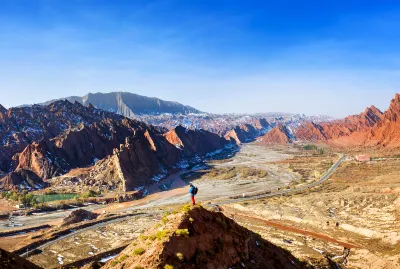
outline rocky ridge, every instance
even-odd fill
[[[400,94],[396,94],[392,100],[388,109],[383,113],[374,106],[369,107],[362,114],[350,116],[343,120],[326,123],[305,123],[295,130],[297,139],[305,141],[324,141],[336,146],[354,146],[373,147],[379,149],[393,149],[400,148],[400,134],[399,129],[400,125],[399,121],[400,109]]]
[[[47,105],[60,100],[67,100],[71,102],[78,102],[85,106],[91,104],[97,108],[107,111],[116,113],[126,117],[133,118],[137,115],[141,115],[145,114],[156,115],[166,113],[177,114],[200,113],[200,111],[192,107],[180,104],[181,103],[170,101],[165,101],[158,98],[142,96],[137,94],[126,92],[112,92],[108,93],[90,93],[84,96],[71,96],[56,100],[52,100],[39,105]]]
[[[228,218],[220,212],[212,212],[197,206],[192,209],[188,206],[184,206],[180,213],[170,214],[164,218],[161,223],[148,231],[102,268],[173,268],[177,269],[182,268],[188,269],[193,268],[298,268],[306,268],[306,266],[287,251],[270,243],[251,231],[239,225],[233,220]]]
[[[56,182],[65,182],[65,184],[80,185],[95,183],[115,188],[119,187],[123,190],[129,190],[152,183],[152,179],[156,181],[173,169],[182,161],[195,155],[201,156],[223,148],[229,143],[217,135],[201,130],[190,130],[180,127],[175,130],[184,142],[185,146],[184,150],[178,148],[169,142],[161,128],[148,125],[142,122],[127,118],[95,108],[91,105],[84,106],[77,102],[73,104],[67,101],[58,101],[47,106],[34,106],[30,108],[21,108],[8,110],[6,115],[2,114],[4,124],[0,133],[0,137],[8,137],[12,134],[22,138],[16,141],[4,143],[0,149],[4,173],[18,170],[31,171],[42,179],[56,178]],[[36,126],[34,132],[26,126]],[[28,183],[24,183],[20,186],[31,187]],[[2,182],[13,182],[8,180]]]

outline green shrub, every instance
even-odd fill
[[[163,224],[166,224],[168,221],[168,217],[166,216],[161,219],[163,220],[161,220]]]
[[[306,145],[302,148],[304,148],[304,150],[315,150],[318,148],[314,145],[308,144],[310,145]]]
[[[236,171],[232,170],[233,171],[229,171],[228,173],[224,175],[222,179],[226,180],[231,179],[237,176],[237,175]]]
[[[160,230],[162,231],[158,231],[156,234],[156,238],[160,241],[162,240],[167,236],[168,232],[167,230]]]
[[[164,269],[174,269],[174,266],[168,264],[164,266]]]
[[[177,229],[175,232],[176,235],[179,236],[189,237],[190,234],[188,229]]]
[[[120,262],[122,262],[126,260],[129,256],[125,254],[126,255],[122,255],[120,258]]]
[[[261,178],[265,178],[268,174],[266,170],[260,170],[259,174],[257,175]]]
[[[140,266],[136,266],[132,269],[144,269],[144,267]]]
[[[140,235],[139,238],[144,241],[148,239],[148,236],[144,235]]]
[[[142,248],[138,248],[133,251],[133,255],[138,256],[143,255],[145,252],[146,251]]]
[[[186,213],[190,211],[191,209],[191,205],[189,204],[182,206],[181,211],[182,213]]]
[[[176,253],[177,258],[181,261],[184,261],[184,255],[181,253]]]
[[[151,235],[147,238],[149,238],[149,240],[153,241],[158,237],[155,235]]]
[[[113,266],[115,266],[120,262],[118,260],[115,260],[111,262],[112,267]]]

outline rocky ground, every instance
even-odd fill
[[[161,212],[157,215],[141,215],[130,217],[120,222],[113,223],[103,226],[85,231],[82,232],[58,241],[54,244],[43,249],[43,252],[37,255],[31,255],[28,259],[32,262],[44,268],[55,268],[61,265],[72,263],[79,260],[115,249],[129,244],[150,227],[160,220],[162,214]]]
[[[286,197],[279,197],[231,205],[231,208],[227,207],[227,212],[237,217],[237,221],[259,232],[267,239],[290,250],[297,257],[307,258],[321,256],[321,251],[340,260],[345,247],[351,248],[351,252],[348,258],[348,268],[400,268],[400,250],[399,246],[400,236],[400,224],[399,220],[400,204],[400,172],[398,168],[400,160],[390,160],[367,163],[358,163],[348,159],[326,183],[307,192]],[[270,223],[262,221],[267,219]]]
[[[297,258],[320,268],[327,268],[330,259],[346,268],[399,268],[400,254],[399,244],[400,172],[398,168],[400,160],[395,158],[365,163],[357,163],[349,156],[329,180],[321,185],[302,192],[284,196],[230,203],[219,207],[223,213],[245,227],[261,235],[265,239],[289,251]],[[327,149],[322,150],[314,148],[308,151],[301,145],[265,147],[255,144],[247,144],[242,147],[240,152],[228,159],[209,162],[190,171],[190,176],[186,175],[187,171],[175,174],[148,189],[149,195],[144,199],[102,207],[95,207],[92,211],[99,213],[104,211],[117,213],[128,212],[142,208],[148,212],[171,212],[179,208],[178,204],[188,203],[187,185],[189,180],[199,187],[198,199],[206,206],[210,202],[214,203],[241,192],[257,193],[261,190],[288,188],[313,182],[320,178],[337,159],[338,155]],[[44,267],[54,267],[62,263],[68,263],[129,244],[150,226],[161,219],[161,213],[156,216],[136,216],[120,222],[87,230],[49,245],[42,254],[31,256],[30,260]],[[255,176],[243,177],[243,171],[267,171],[264,177]],[[225,175],[233,171],[237,172],[235,176],[227,179]],[[209,174],[217,171],[217,176],[213,177]],[[168,187],[164,192],[163,185]]]

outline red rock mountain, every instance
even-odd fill
[[[185,152],[189,154],[193,154],[204,155],[221,149],[230,144],[228,141],[222,137],[216,134],[203,130],[195,130],[187,129],[181,126],[177,126],[177,127],[170,131],[165,134],[166,139],[172,144],[181,149]]]
[[[67,101],[59,101],[46,106],[40,106],[36,105],[31,107],[11,108],[7,110],[1,107],[0,112],[0,169],[4,172],[9,172],[17,167],[12,167],[11,160],[15,154],[21,152],[31,143],[45,139],[51,139],[59,135],[68,130],[73,130],[81,125],[89,125],[107,118],[121,121],[124,117],[115,114],[96,109],[92,106],[85,107],[77,102],[73,104]]]
[[[48,183],[43,181],[43,179],[38,176],[33,172],[29,170],[19,169],[10,173],[4,177],[0,179],[0,189],[7,190],[18,190],[25,189],[29,190],[36,189],[41,189],[47,187]]]
[[[319,124],[311,123],[305,123],[296,130],[296,135],[297,139],[305,141],[326,141],[334,145],[341,146],[362,146],[393,149],[400,147],[400,125],[399,121],[400,109],[400,95],[396,94],[390,105],[388,110],[383,113],[374,106],[367,108],[362,114],[350,116],[342,120]]]
[[[250,124],[243,124],[245,125],[235,127],[235,128],[227,132],[224,136],[226,140],[235,141],[237,145],[240,145],[241,143],[245,143],[253,141],[260,133],[258,129],[252,125]],[[261,127],[260,123],[258,126]]]
[[[262,144],[266,145],[277,144],[288,144],[293,142],[294,138],[290,131],[286,126],[279,124],[277,126],[267,133],[258,139],[258,141]]]
[[[195,154],[201,156],[219,149],[223,149],[228,142],[220,136],[200,130],[187,130],[182,127],[176,128],[175,132],[183,142],[184,150],[179,149],[168,141],[161,129],[141,122],[97,109],[90,105],[86,107],[78,103],[73,104],[66,101],[59,101],[48,106],[34,106],[30,108],[9,109],[3,119],[5,124],[1,126],[0,136],[5,142],[0,147],[0,157],[3,171],[8,172],[16,170],[27,170],[31,171],[41,178],[46,179],[64,175],[73,169],[84,169],[73,172],[87,175],[86,179],[95,172],[106,177],[96,182],[107,184],[104,180],[116,180],[118,185],[123,181],[123,189],[128,190],[151,183],[151,179],[167,172],[185,158],[189,158]],[[108,160],[115,160],[111,166],[101,166],[105,162],[96,163],[106,158]],[[72,181],[77,178],[67,177]],[[122,175],[115,178],[115,174]],[[88,183],[84,179],[82,183]]]

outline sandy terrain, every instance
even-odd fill
[[[142,233],[161,219],[161,212],[158,216],[149,216],[145,215],[141,216],[135,216],[121,222],[111,224],[98,228],[82,232],[74,236],[58,241],[54,244],[48,247],[44,248],[42,253],[37,255],[32,255],[29,260],[38,265],[44,268],[55,268],[61,264],[66,264],[110,250],[129,244]]]
[[[399,194],[400,172],[399,168],[400,160],[387,160],[383,161],[359,164],[353,161],[348,161],[342,164],[329,181],[311,191],[286,197],[279,197],[231,205],[232,207],[245,215],[256,216],[268,221],[297,229],[315,232],[356,246],[351,249],[351,254],[348,259],[348,268],[400,268],[400,250],[399,246],[400,238],[400,199]],[[322,256],[317,250],[321,250],[333,256],[341,256],[343,252],[343,245],[331,240],[323,240],[315,236],[305,236],[297,231],[289,231],[264,222],[263,225],[253,219],[244,217],[238,214],[239,222],[245,225],[251,225],[269,240],[287,248],[299,257]]]

